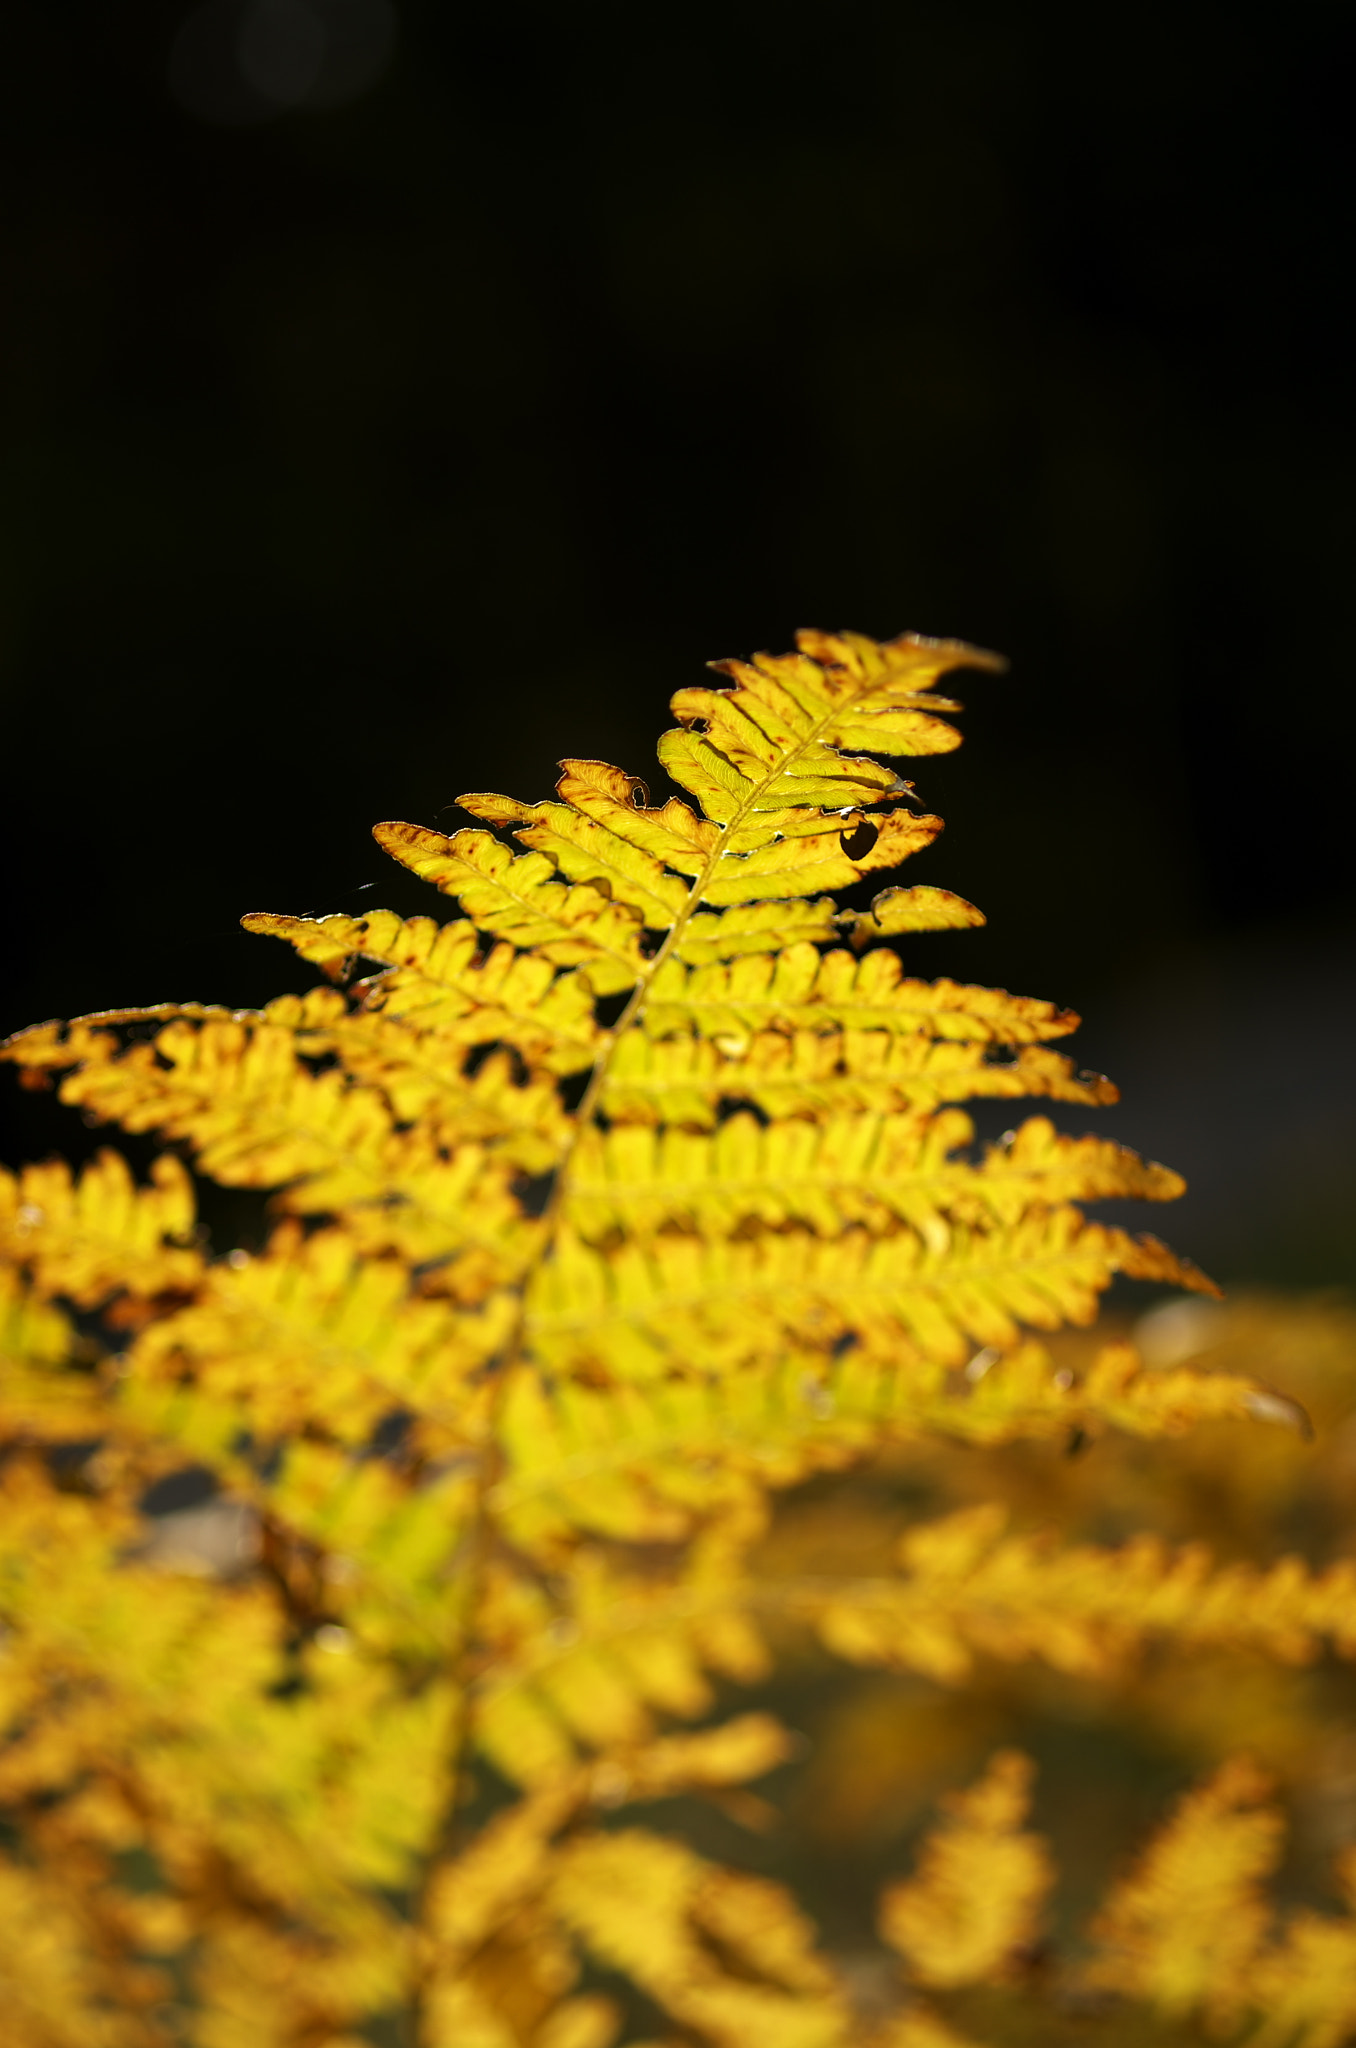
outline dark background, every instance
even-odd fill
[[[157,997],[251,1003],[310,979],[280,948],[237,932],[242,911],[433,906],[371,846],[367,825],[388,815],[456,827],[450,800],[467,787],[546,795],[559,753],[599,754],[647,774],[671,689],[700,679],[705,658],[785,645],[799,623],[960,634],[1012,657],[1007,679],[966,678],[965,750],[915,772],[950,831],[913,872],[979,900],[990,927],[919,943],[918,970],[1003,983],[1083,1009],[1082,1058],[1117,1074],[1127,1099],[1098,1121],[1192,1175],[1170,1235],[1229,1279],[1322,1283],[1356,1277],[1351,633],[1350,41],[1346,6],[921,4],[548,4],[525,0],[213,0],[205,7],[11,0],[3,36],[3,485],[0,489],[0,661],[9,973],[0,1026]],[[7,1158],[95,1143],[66,1112],[3,1084]]]

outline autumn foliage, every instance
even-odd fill
[[[1345,1557],[1342,1415],[1356,1372],[1345,1310],[1216,1309],[1211,1283],[1156,1239],[1088,1219],[1085,1203],[1180,1194],[1174,1173],[1036,1113],[983,1147],[962,1102],[1029,1098],[1080,1109],[1116,1099],[1058,1048],[1079,1020],[1045,1001],[908,973],[908,935],[983,922],[944,888],[890,886],[850,910],[834,894],[895,870],[942,830],[890,763],[956,747],[945,672],[998,663],[958,643],[802,633],[798,654],[722,664],[723,686],[679,691],[659,760],[692,804],[597,761],[566,760],[554,802],[465,795],[473,830],[379,825],[378,843],[460,908],[452,918],[248,916],[321,972],[322,985],[254,1012],[172,1003],[22,1031],[3,1056],[93,1120],[164,1140],[144,1185],[112,1148],[75,1176],[59,1161],[0,1178],[0,1973],[13,2048],[658,2048],[965,2048],[963,2044],[1233,2038],[1261,2048],[1330,2048],[1356,2036],[1356,1822],[1312,1857],[1327,1898],[1272,1894],[1286,1823],[1356,1776],[1338,1728],[1356,1639],[1356,1563]],[[819,1935],[785,1884],[837,1856],[879,1875],[878,1897]],[[1117,1274],[1204,1296],[1149,1314],[1143,1347],[1081,1335]],[[260,1243],[211,1246],[196,1224],[194,1178],[270,1195]],[[1171,1759],[1156,1827],[1115,1795],[1114,1743]],[[1044,1816],[1037,1753],[1075,1726],[1092,1767]],[[156,1489],[190,1469],[200,1503],[158,1514]],[[1311,1451],[1300,1396],[1330,1428]]]

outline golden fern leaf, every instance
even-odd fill
[[[330,1209],[346,1217],[376,1251],[394,1244],[417,1260],[469,1253],[473,1292],[530,1256],[537,1232],[509,1189],[514,1167],[470,1146],[451,1160],[419,1129],[401,1130],[382,1094],[334,1070],[315,1074],[298,1053],[295,1034],[279,1022],[212,1018],[199,1027],[179,1018],[166,1025],[152,1044],[137,1042],[119,1054],[109,1036],[101,1035],[97,1053],[63,1083],[63,1097],[134,1132],[157,1129],[192,1146],[201,1170],[228,1186],[285,1187],[287,1206],[312,1214]]]
[[[871,2037],[871,2048],[981,2048],[981,2044],[959,2034],[933,2013],[920,2006],[912,2006]]]
[[[61,1295],[82,1307],[93,1307],[119,1291],[145,1297],[192,1290],[204,1269],[201,1255],[184,1242],[194,1235],[195,1207],[191,1180],[177,1158],[166,1153],[152,1163],[152,1187],[138,1191],[124,1159],[105,1148],[77,1179],[61,1160],[26,1168],[16,1177],[0,1171],[0,1249],[29,1269],[43,1295]]]
[[[981,1444],[1027,1437],[1068,1441],[1073,1430],[1091,1436],[1110,1428],[1141,1437],[1175,1435],[1204,1420],[1261,1418],[1304,1428],[1303,1413],[1244,1375],[1197,1370],[1147,1371],[1131,1346],[1105,1346],[1084,1376],[1056,1367],[1042,1346],[1029,1342],[1006,1356],[982,1350],[963,1371],[931,1385],[890,1358],[851,1348],[826,1371],[814,1352],[789,1353],[771,1366],[725,1377],[626,1384],[606,1390],[521,1370],[506,1389],[500,1425],[506,1465],[488,1503],[496,1523],[520,1550],[550,1554],[580,1531],[636,1542],[674,1541],[690,1533],[698,1519],[746,1495],[792,1486],[814,1473],[843,1469],[888,1443],[944,1434]]]
[[[848,2041],[847,2016],[831,1975],[811,1950],[811,1931],[780,1887],[713,1868],[676,1842],[639,1829],[578,1837],[556,1858],[548,1891],[551,1910],[598,1961],[629,1976],[668,2012],[723,2048],[837,2048]],[[730,1954],[738,1973],[722,1968],[716,1953]]]
[[[725,1788],[762,1774],[787,1754],[787,1737],[766,1715],[748,1715],[717,1730],[623,1750],[596,1764],[563,1772],[488,1823],[469,1846],[434,1873],[427,1900],[427,1993],[432,2041],[516,2039],[504,2013],[516,2004],[496,1965],[527,1961],[525,1945],[540,1964],[543,1954],[554,1958],[557,1996],[575,1982],[571,1959],[558,1955],[559,1934],[546,1910],[545,1896],[559,1868],[555,1840],[579,1815],[692,1788]],[[532,2034],[532,2040],[610,2040],[611,2002],[566,1996]],[[551,1985],[529,1987],[528,1998],[538,2011],[549,2003]]]
[[[880,892],[873,900],[870,911],[851,920],[853,945],[860,947],[873,939],[916,931],[973,928],[985,924],[984,915],[972,904],[949,891],[928,885],[902,889],[896,888]]]
[[[164,1986],[150,1945],[157,1913],[180,1941],[174,2030],[215,2048],[352,2048],[379,2027],[427,2048],[612,2048],[622,2013],[583,1973],[617,1971],[688,2037],[722,2048],[835,2048],[868,2036],[906,2048],[960,2041],[920,2006],[877,2025],[858,2016],[784,1893],[610,1816],[629,1802],[733,1792],[790,1753],[768,1716],[719,1720],[719,1682],[761,1682],[789,1623],[853,1661],[958,1682],[982,1655],[1113,1679],[1138,1645],[1352,1655],[1352,1567],[1230,1567],[1147,1540],[1112,1548],[1007,1533],[988,1510],[914,1527],[895,1574],[783,1573],[757,1549],[777,1492],[921,1437],[983,1445],[1124,1433],[1159,1439],[1207,1418],[1303,1419],[1248,1371],[1149,1370],[1123,1345],[1075,1371],[1022,1334],[1090,1320],[1115,1273],[1211,1288],[1155,1240],[1087,1221],[1081,1203],[1180,1193],[1170,1171],[1036,1117],[976,1157],[965,1100],[1109,1102],[1116,1091],[1053,1048],[1079,1021],[1050,1002],[909,974],[890,940],[983,922],[974,906],[938,887],[884,888],[867,911],[839,911],[831,892],[898,867],[941,831],[885,759],[950,751],[959,739],[933,686],[950,668],[999,665],[958,643],[806,634],[795,654],[721,666],[730,687],[679,692],[660,760],[689,797],[652,805],[640,780],[601,761],[566,759],[553,802],[469,795],[469,813],[518,837],[379,825],[381,846],[460,905],[458,918],[249,916],[322,972],[328,985],[243,1013],[195,1003],[108,1012],[19,1034],[0,1054],[94,1119],[161,1134],[221,1185],[273,1192],[263,1249],[213,1258],[195,1243],[187,1172],[167,1155],[141,1190],[113,1152],[75,1179],[57,1166],[0,1181],[0,1274],[7,1330],[0,1395],[0,1807],[24,1823],[16,1926],[51,1892],[54,1965],[33,2012],[36,2043],[98,2040],[117,1987]],[[1021,1766],[1003,1759],[961,1805],[890,1912],[917,1974],[941,1984],[997,1975],[1030,1934],[1044,1854],[1020,1828]],[[136,1505],[144,1486],[191,1460],[207,1467],[245,1540],[229,1558],[196,1562]],[[1341,1999],[1295,1986],[1335,1982],[1344,1923],[1298,1920],[1253,1962],[1316,2048]],[[148,1905],[119,1890],[113,1859],[126,1851],[159,1873]],[[126,2048],[161,2048],[148,1990]]]
[[[440,927],[427,917],[403,921],[383,911],[361,919],[311,920],[256,912],[244,921],[251,931],[285,939],[304,957],[326,966],[358,950],[389,968],[364,991],[367,1006],[436,1036],[448,1050],[505,1042],[555,1073],[568,1074],[590,1064],[598,1046],[591,982],[576,971],[557,972],[551,960],[536,952],[520,953],[506,942],[479,956],[475,924],[462,920]]]
[[[1214,1573],[1200,1551],[1173,1553],[1146,1539],[1117,1551],[1080,1547],[1061,1553],[1027,1538],[999,1539],[1000,1514],[983,1507],[914,1528],[902,1546],[907,1575],[901,1579],[753,1578],[740,1570],[740,1544],[706,1570],[696,1552],[692,1569],[676,1582],[627,1581],[585,1551],[563,1570],[564,1591],[552,1599],[532,1580],[505,1576],[491,1589],[485,1611],[487,1677],[475,1715],[478,1742],[507,1776],[536,1786],[573,1762],[577,1744],[643,1741],[653,1710],[696,1717],[710,1706],[704,1667],[744,1681],[764,1675],[767,1657],[748,1624],[758,1616],[798,1618],[814,1628],[828,1649],[854,1663],[914,1671],[947,1684],[964,1682],[980,1655],[1015,1663],[1037,1658],[1057,1669],[1110,1680],[1143,1642],[1259,1650],[1279,1659],[1302,1660],[1324,1636],[1345,1656],[1356,1652],[1352,1623],[1353,1572],[1345,1563],[1311,1579],[1289,1564],[1264,1574],[1233,1566]]]
[[[906,978],[898,956],[884,947],[859,957],[841,950],[821,956],[808,941],[798,941],[777,954],[764,953],[693,969],[672,958],[655,970],[645,1014],[647,1030],[656,1037],[683,1030],[714,1039],[720,1049],[740,1054],[752,1033],[770,1029],[881,1031],[910,1035],[923,1032],[940,1039],[1009,1046],[1037,1043],[1075,1031],[1079,1018],[1047,1002],[944,980],[929,984]]]
[[[195,1302],[152,1325],[135,1344],[126,1368],[137,1380],[192,1375],[211,1395],[248,1403],[257,1428],[268,1436],[292,1434],[308,1419],[346,1442],[362,1442],[381,1415],[394,1406],[453,1414],[472,1377],[501,1347],[513,1319],[508,1296],[492,1296],[471,1309],[461,1309],[445,1298],[411,1295],[407,1265],[398,1257],[366,1256],[350,1234],[332,1228],[305,1235],[294,1222],[277,1229],[263,1254],[216,1265]]]
[[[709,1731],[671,1736],[643,1745],[621,1745],[603,1759],[557,1775],[493,1819],[459,1856],[442,1866],[431,1883],[428,1926],[443,1969],[470,1954],[550,1877],[550,1842],[583,1811],[616,1809],[629,1802],[653,1799],[696,1788],[725,1788],[758,1777],[785,1759],[792,1745],[785,1731],[766,1714],[745,1714]]]
[[[0,1440],[78,1440],[96,1435],[102,1419],[100,1389],[87,1373],[68,1370],[78,1343],[69,1317],[35,1290],[18,1267],[0,1262]]]
[[[922,1845],[915,1879],[888,1887],[880,1906],[880,1928],[885,1939],[904,1957],[913,1979],[938,1988],[1003,1981],[1037,1940],[1043,1906],[1055,1874],[1045,1841],[1021,1828],[1028,1810],[1033,1766],[1021,1752],[1004,1751],[992,1758],[983,1779],[966,1793],[953,1795],[946,1801],[947,1819]]]
[[[163,2003],[168,1983],[156,1969],[101,1957],[69,1884],[0,1856],[0,1984],[4,1985],[6,2041],[14,2048],[169,2048],[173,2037],[153,2013]]]
[[[601,1090],[601,1103],[611,1122],[660,1123],[704,1129],[714,1127],[721,1103],[748,1101],[769,1117],[831,1115],[861,1111],[888,1114],[980,1097],[1014,1098],[1040,1096],[1088,1105],[1117,1101],[1116,1088],[1101,1077],[1078,1077],[1069,1058],[1036,1045],[1019,1046],[1011,1058],[992,1060],[988,1043],[966,1043],[867,1031],[817,1033],[803,1030],[789,1033],[767,1031],[727,1041],[724,1047],[700,1038],[653,1040],[636,1031],[621,1038]]]
[[[1145,2001],[1168,2018],[1199,2012],[1226,2024],[1246,2004],[1246,1978],[1263,1940],[1270,1913],[1259,1886],[1280,1859],[1282,1825],[1279,1813],[1265,1803],[1270,1785],[1247,1759],[1234,1759],[1181,1802],[1174,1817],[1145,1850],[1137,1867],[1113,1891],[1093,1930],[1098,1950],[1086,1973],[1089,1985]]]
[[[376,826],[376,842],[422,878],[455,897],[480,930],[530,949],[557,965],[589,964],[591,984],[600,995],[632,984],[643,964],[638,944],[640,916],[588,884],[572,887],[559,881],[554,863],[540,852],[514,857],[489,832],[463,831],[450,838],[409,824]]]
[[[596,1554],[584,1552],[569,1560],[553,1598],[536,1580],[503,1568],[489,1576],[481,1619],[487,1672],[479,1684],[470,1719],[475,1741],[506,1778],[522,1784],[540,1785],[584,1749],[627,1748],[650,1741],[656,1714],[696,1720],[714,1703],[707,1672],[747,1683],[768,1674],[768,1657],[728,1571],[705,1572],[699,1555],[676,1583],[617,1571]]]
[[[1340,1919],[1303,1909],[1292,1915],[1282,1934],[1259,1957],[1247,1975],[1248,2000],[1262,2021],[1250,2039],[1255,2048],[1338,2048],[1356,2029],[1356,1856],[1350,1849],[1339,1859],[1338,1872],[1348,1911]]]
[[[484,1144],[511,1169],[533,1174],[549,1171],[569,1142],[571,1127],[552,1077],[540,1071],[520,1080],[509,1048],[493,1050],[467,1072],[455,1047],[450,1052],[432,1037],[382,1013],[360,1012],[337,1018],[325,1030],[309,1029],[299,1036],[299,1047],[308,1058],[332,1056],[348,1076],[381,1091],[397,1124],[416,1126],[445,1151],[465,1142]]]
[[[5,1702],[13,1715],[0,1765],[0,1800],[42,1805],[28,1842],[66,1898],[103,1927],[98,1949],[143,1950],[205,1933],[196,1964],[209,2010],[220,1991],[251,2001],[247,1983],[213,1987],[213,1955],[234,1924],[240,1939],[290,1954],[293,1969],[325,1962],[323,1986],[296,1985],[298,2002],[354,2017],[386,2002],[404,1979],[405,1935],[372,1890],[406,1883],[436,1804],[447,1734],[445,1704],[434,1691],[415,1701],[401,1698],[389,1668],[312,1652],[300,1703],[277,1697],[279,1618],[257,1594],[214,1595],[202,1582],[127,1569],[101,1575],[92,1567],[91,1531],[74,1544],[87,1503],[55,1503],[31,1485],[21,1503],[26,1541],[22,1573],[6,1558],[6,1622],[20,1655]],[[109,1845],[156,1859],[174,1888],[168,1896],[122,1903],[99,1859]]]
[[[961,1365],[976,1345],[1015,1345],[1021,1321],[1046,1329],[1094,1320],[1098,1296],[1117,1272],[1212,1288],[1153,1239],[1089,1223],[1074,1208],[1060,1208],[990,1232],[944,1227],[930,1243],[910,1230],[881,1238],[853,1227],[827,1240],[804,1228],[710,1241],[677,1232],[599,1252],[560,1227],[553,1261],[533,1275],[524,1324],[534,1352],[551,1371],[648,1379],[695,1371],[726,1373],[788,1345],[829,1358],[848,1341],[883,1347],[914,1364]]]
[[[843,754],[844,747],[866,747],[873,753],[920,755],[950,751],[960,743],[955,730],[933,714],[959,707],[930,693],[937,678],[960,665],[1001,670],[1001,660],[957,642],[926,640],[909,634],[882,646],[855,635],[833,637],[811,632],[798,635],[800,654],[716,664],[736,684],[732,690],[686,689],[672,701],[683,727],[660,740],[660,760],[673,778],[697,796],[708,816],[723,825],[738,820],[740,839],[755,848],[772,842],[787,816],[803,808],[838,810],[876,804],[902,790],[898,778],[871,759]],[[746,848],[737,839],[728,856],[736,859]]]
[[[752,1218],[769,1224],[806,1223],[826,1238],[860,1222],[879,1234],[904,1221],[927,1237],[945,1215],[969,1222],[1014,1224],[1032,1210],[1122,1196],[1172,1201],[1185,1189],[1181,1177],[1105,1140],[1062,1138],[1046,1118],[1030,1119],[975,1167],[950,1155],[973,1139],[973,1125],[960,1111],[922,1122],[917,1116],[841,1115],[816,1124],[800,1117],[762,1123],[748,1113],[729,1117],[713,1135],[635,1125],[584,1132],[574,1153],[566,1214],[585,1237],[598,1238],[614,1227],[645,1236],[674,1223],[715,1235],[736,1231]]]
[[[202,2040],[210,2048],[297,2048],[300,2043],[323,2040],[327,2048],[361,2048],[365,2038],[352,2029],[373,2011],[388,2007],[398,1992],[399,1977],[386,1958],[375,1959],[363,1943],[322,1942],[310,1934],[266,1924],[245,1913],[218,1910],[208,1918],[200,1953],[193,1959],[192,1984]]]
[[[829,1647],[854,1661],[919,1670],[953,1682],[966,1676],[977,1652],[1015,1661],[1034,1656],[1068,1671],[1107,1674],[1140,1642],[1157,1639],[1176,1644],[1260,1650],[1279,1661],[1305,1662],[1326,1639],[1342,1657],[1356,1654],[1356,1567],[1345,1559],[1316,1574],[1291,1557],[1263,1572],[1242,1564],[1215,1568],[1202,1545],[1171,1551],[1155,1537],[1139,1537],[1118,1549],[1074,1545],[1062,1551],[1039,1537],[1003,1535],[1004,1510],[991,1503],[913,1528],[900,1545],[903,1579],[786,1587],[786,1600],[814,1620]]]
[[[812,900],[790,898],[773,901],[756,901],[719,912],[697,911],[690,916],[675,946],[679,958],[696,967],[753,954],[764,955],[770,945],[792,941],[829,942],[838,937],[841,919],[832,897]]]

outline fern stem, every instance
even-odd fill
[[[484,1444],[476,1471],[468,1522],[460,1622],[446,1668],[455,1694],[453,1724],[445,1756],[446,1791],[413,1907],[414,1972],[405,2030],[411,2048],[424,2048],[432,1945],[421,1937],[433,1880],[441,1866],[457,1854],[460,1846],[459,1812],[467,1802],[475,1639],[492,1547],[491,1497],[505,1469],[500,1430],[507,1391],[525,1350],[528,1297],[532,1280],[554,1251],[572,1160],[582,1134],[593,1122],[617,1044],[641,1020],[652,981],[674,952],[702,900],[730,840],[786,766],[784,758],[754,786],[720,832],[681,909],[637,983],[617,1021],[605,1035],[556,1166],[543,1212],[541,1242],[533,1261],[519,1280],[515,1322],[499,1356],[494,1387],[486,1415]],[[798,753],[813,745],[842,708],[836,704],[802,739]]]

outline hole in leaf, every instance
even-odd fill
[[[879,829],[876,824],[864,818],[851,831],[840,833],[840,843],[845,854],[850,860],[859,861],[865,858],[875,846],[879,837]]]
[[[166,1475],[153,1483],[142,1496],[138,1504],[141,1514],[152,1517],[191,1509],[204,1504],[215,1496],[219,1489],[217,1475],[204,1465],[190,1465]]]

